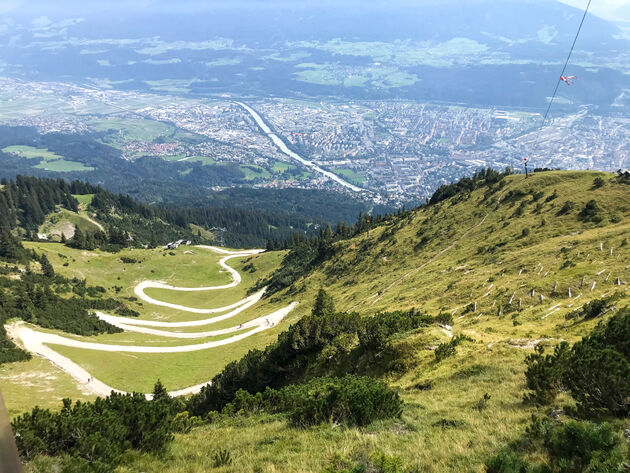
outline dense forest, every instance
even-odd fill
[[[59,206],[72,211],[77,211],[78,203],[72,195],[69,184],[62,180],[43,179],[21,176],[17,176],[16,181],[4,179],[0,180],[0,228],[12,230],[21,227],[26,230],[35,231],[44,221],[46,215],[52,212]]]
[[[219,198],[212,204],[181,207],[170,205],[153,205],[140,202],[127,195],[116,195],[100,187],[78,180],[69,183],[61,179],[38,178],[18,175],[15,180],[2,178],[0,192],[0,227],[13,230],[19,227],[26,231],[27,237],[32,235],[44,221],[45,217],[59,207],[76,212],[79,204],[73,195],[95,194],[89,210],[107,227],[107,235],[92,235],[91,242],[78,244],[83,248],[103,247],[108,244],[122,246],[130,243],[135,246],[165,244],[176,239],[194,239],[200,236],[198,231],[193,232],[191,224],[208,230],[214,234],[214,243],[235,247],[247,247],[264,246],[269,240],[286,241],[295,233],[310,235],[317,234],[317,230],[330,223],[326,218],[326,214],[338,217],[340,222],[353,221],[361,210],[356,201],[343,202],[343,196],[306,190],[287,190],[287,194],[273,192],[269,201],[257,191],[242,189],[235,200],[238,204],[229,207],[229,199]],[[335,208],[335,201],[340,203],[337,210],[322,211]],[[283,211],[282,201],[288,205]]]
[[[188,162],[166,161],[158,157],[144,157],[130,161],[121,158],[121,151],[102,142],[103,135],[98,133],[74,134],[50,133],[41,135],[35,128],[0,126],[0,173],[0,178],[14,178],[19,174],[46,177],[62,176],[66,180],[80,179],[102,187],[112,193],[128,195],[141,202],[166,204],[176,206],[209,207],[216,209],[238,209],[262,212],[260,218],[266,219],[270,214],[289,221],[295,228],[302,230],[305,221],[318,224],[354,221],[359,212],[384,213],[394,210],[391,205],[376,205],[346,194],[324,190],[288,189],[255,189],[250,187],[257,182],[246,180],[242,170],[234,163],[205,165]],[[11,145],[24,145],[47,149],[71,161],[78,162],[95,169],[88,171],[58,173],[36,168],[37,159],[27,159],[1,150]],[[220,191],[211,190],[212,187],[222,187]],[[247,219],[250,214],[245,213],[242,218]]]
[[[96,232],[86,236],[80,229],[71,245],[80,248],[91,249],[97,247],[116,250],[123,246],[155,246],[179,239],[202,240],[198,230],[192,231],[191,224],[211,231],[216,236],[210,242],[236,247],[264,246],[267,241],[288,239],[293,233],[310,234],[325,223],[291,215],[246,208],[217,208],[210,206],[188,207],[160,206],[141,203],[126,195],[115,195],[98,186],[80,181],[68,183],[64,180],[18,176],[15,180],[2,179],[0,191],[0,227],[14,231],[18,229],[28,238],[32,238],[47,215],[61,208],[76,212],[79,204],[73,195],[94,194],[89,209],[106,228],[106,232]]]

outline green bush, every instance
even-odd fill
[[[400,416],[402,403],[397,393],[393,391],[384,383],[369,377],[359,377],[352,375],[347,375],[341,378],[324,377],[311,379],[308,383],[291,385],[279,390],[268,388],[262,393],[251,394],[244,390],[237,391],[232,402],[226,405],[222,411],[222,415],[252,414],[264,412],[273,413],[287,413],[292,423],[297,426],[306,426],[329,422],[350,425],[366,425],[376,420]]]
[[[350,374],[342,378],[316,378],[305,384],[286,388],[282,393],[294,406],[290,416],[292,423],[296,425],[305,426],[328,422],[362,426],[367,425],[376,420],[381,419],[400,416],[402,409],[402,402],[397,393],[391,390],[386,384],[369,377],[357,377]]]
[[[442,312],[436,316],[435,320],[438,324],[452,326],[454,322],[454,320],[452,314],[446,312]]]
[[[572,420],[565,424],[555,423],[547,418],[534,417],[525,436],[511,448],[504,449],[495,456],[486,462],[486,473],[614,473],[622,471],[624,462],[621,450],[621,440],[609,423],[596,424],[592,422]],[[525,459],[525,453],[530,458],[536,459],[534,465]]]
[[[566,201],[556,215],[559,216],[564,215],[570,212],[570,211],[574,209],[575,205],[576,204],[572,201]]]
[[[318,316],[329,315],[335,312],[334,307],[334,302],[332,297],[322,288],[320,288],[315,301],[312,311],[312,316]]]
[[[602,209],[600,208],[595,200],[590,200],[585,206],[578,214],[578,219],[584,222],[600,223],[603,219],[602,213]]]
[[[610,299],[606,298],[599,299],[595,299],[585,304],[584,305],[581,310],[577,310],[567,314],[566,318],[582,317],[586,320],[588,320],[601,316],[608,307],[609,305]]]
[[[507,450],[503,450],[494,457],[487,461],[485,466],[487,473],[527,473],[527,465],[518,453]]]
[[[112,392],[106,399],[98,398],[93,402],[85,403],[78,401],[73,405],[69,399],[64,399],[62,409],[58,412],[36,408],[14,420],[12,424],[20,454],[27,461],[38,455],[46,455],[55,456],[67,454],[74,458],[77,465],[85,465],[85,472],[104,472],[113,470],[126,450],[133,449],[149,452],[161,452],[172,438],[171,429],[171,415],[169,403],[162,400],[149,401],[141,394],[120,394]]]
[[[605,183],[604,179],[600,177],[596,177],[593,182],[593,189],[595,189],[603,187],[605,184]]]
[[[595,328],[590,336],[585,337],[571,348],[565,343],[560,344],[555,350],[553,355],[544,355],[543,348],[537,348],[535,353],[526,357],[527,369],[526,374],[527,386],[532,392],[526,395],[525,399],[544,404],[552,402],[559,391],[567,389],[577,402],[579,409],[585,413],[598,414],[608,413],[622,418],[630,415],[630,328],[630,309],[626,308],[621,310],[606,323],[601,323]]]
[[[447,358],[456,354],[456,347],[464,341],[471,341],[471,338],[464,335],[458,335],[454,337],[447,343],[442,343],[436,348],[435,353],[435,357],[437,363]]]
[[[456,346],[449,342],[447,343],[442,343],[436,348],[435,353],[435,357],[437,363],[443,360],[456,354]]]
[[[575,344],[568,360],[563,379],[564,384],[578,402],[578,406],[585,411],[606,411],[618,417],[627,417],[630,413],[630,344],[630,309],[626,308],[621,310],[606,323],[598,325],[590,336]]]
[[[526,361],[527,369],[525,374],[526,378],[527,386],[532,392],[525,395],[525,400],[541,404],[548,404],[554,401],[557,395],[563,388],[563,378],[564,370],[569,351],[569,347],[568,343],[564,342],[554,348],[554,353],[550,355],[545,355],[543,346],[538,344],[535,349],[535,353],[527,356]]]
[[[415,329],[422,326],[427,326],[434,323],[435,319],[421,312],[412,309],[408,311],[382,312],[378,313],[372,317],[366,318],[359,333],[359,338],[361,345],[365,350],[380,351],[386,346],[390,338],[393,334],[400,333]]]

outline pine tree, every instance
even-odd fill
[[[75,232],[70,244],[73,248],[82,249],[84,249],[86,245],[86,239],[84,234],[78,225],[75,229]]]
[[[51,278],[55,276],[55,274],[54,269],[52,265],[49,261],[45,253],[43,253],[40,258],[40,262],[43,275],[49,278]]]
[[[168,400],[171,398],[170,397],[166,389],[159,379],[158,379],[154,386],[153,393],[153,400]]]
[[[316,298],[312,312],[312,315],[320,317],[328,315],[334,313],[334,302],[332,297],[321,287]]]

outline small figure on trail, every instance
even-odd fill
[[[269,321],[270,320],[266,319],[266,325],[269,325]]]
[[[560,80],[566,83],[566,84],[570,86],[571,85],[577,80],[577,76],[560,76]]]

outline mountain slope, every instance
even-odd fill
[[[564,391],[546,407],[524,402],[526,359],[537,345],[555,347],[563,341],[574,343],[591,333],[596,325],[621,315],[630,302],[627,290],[630,279],[630,183],[626,177],[596,172],[550,172],[531,175],[507,175],[489,184],[480,178],[442,189],[430,205],[397,215],[351,238],[329,243],[332,250],[291,286],[272,295],[270,301],[300,300],[296,314],[305,316],[280,336],[274,348],[284,348],[284,353],[252,351],[239,363],[230,364],[211,386],[217,389],[217,404],[224,412],[204,412],[207,421],[183,435],[177,435],[166,457],[137,454],[118,467],[119,472],[144,471],[149,472],[228,471],[338,472],[379,471],[393,473],[417,471],[441,472],[484,471],[486,462],[504,447],[523,444],[524,434],[533,414],[563,426],[577,402]],[[377,421],[360,428],[333,423],[297,428],[286,415],[267,408],[260,396],[247,401],[246,394],[233,394],[239,387],[256,391],[256,380],[275,375],[276,387],[342,371],[380,378],[397,391],[404,404],[401,416]],[[429,315],[426,323],[389,330],[395,324],[377,322],[415,316],[418,312],[381,313],[390,310],[417,308]],[[325,288],[339,311],[356,311],[364,317],[358,330],[346,330],[342,325],[356,323],[356,316],[333,311],[327,298],[319,296],[316,313],[308,315],[320,288]],[[630,427],[628,419],[600,413],[616,436]],[[30,471],[49,471],[53,460],[37,458]],[[323,346],[313,350],[312,338]],[[199,407],[195,397],[187,408]],[[534,451],[529,454],[537,461],[542,458]],[[370,343],[378,347],[376,351],[367,348]]]
[[[630,185],[619,182],[612,174],[589,172],[544,172],[533,175],[528,179],[521,175],[509,176],[490,188],[485,187],[412,212],[407,216],[338,245],[333,258],[312,274],[295,284],[295,291],[309,295],[323,285],[334,295],[339,308],[364,312],[387,309],[403,309],[419,305],[430,310],[448,310],[460,314],[466,305],[478,302],[477,314],[496,315],[498,306],[507,302],[515,294],[513,302],[522,300],[522,317],[528,318],[564,299],[571,287],[573,296],[587,292],[589,298],[609,290],[618,277],[626,281],[630,279],[627,266],[627,234],[630,227]],[[597,203],[599,224],[580,217],[580,213],[591,199]],[[593,187],[596,178],[604,179],[600,188]],[[539,294],[543,294],[543,303],[539,304]],[[551,298],[555,286],[557,295]]]

